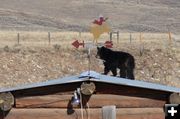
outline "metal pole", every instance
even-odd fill
[[[88,75],[90,75],[90,63],[91,65],[90,56],[90,48],[88,48]]]

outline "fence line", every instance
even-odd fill
[[[14,42],[18,44],[23,44],[23,42],[29,42],[27,43],[33,42],[31,43],[43,42],[47,44],[51,45],[56,42],[56,43],[60,42],[59,43],[68,41],[69,42],[73,41],[73,39],[77,39],[82,40],[89,41],[93,39],[93,36],[89,33],[79,32],[18,32],[17,34],[16,32],[17,42]],[[117,32],[111,32],[109,35],[105,34],[104,34],[101,36],[99,41],[101,42],[101,40],[105,40],[107,41],[109,36],[109,40],[113,41],[116,39],[118,44],[121,41],[128,41],[129,39],[129,43],[133,43],[134,41],[139,42],[142,42],[149,41],[150,38],[150,41],[157,40],[161,40],[165,42],[165,40],[173,41],[172,33],[171,32],[165,33],[144,33],[121,33],[120,35],[119,31],[115,31]],[[4,41],[0,44],[3,44],[3,42],[8,42],[9,39],[10,43],[14,38],[9,36],[11,36],[11,33],[8,33],[7,36],[3,35],[3,32],[0,32],[0,39],[0,41]],[[47,43],[45,39],[49,39]],[[48,35],[44,35],[47,34],[48,33]],[[1,38],[2,35],[3,38]],[[1,40],[1,39],[5,39],[3,40]],[[53,42],[52,40],[53,38]],[[139,38],[139,41],[138,40]]]

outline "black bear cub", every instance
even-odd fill
[[[130,54],[125,52],[117,51],[112,51],[111,49],[105,48],[104,46],[102,47],[97,47],[97,53],[96,58],[100,58],[100,59],[104,60],[104,73],[106,76],[109,72],[110,71],[112,72],[113,76],[116,76],[117,74],[117,68],[121,69],[120,70],[120,77],[125,78],[132,79],[133,81],[134,77],[134,73],[135,63],[134,57]]]

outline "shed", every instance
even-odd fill
[[[165,119],[164,105],[169,102],[169,96],[174,93],[180,93],[180,88],[178,88],[157,84],[135,80],[131,80],[122,78],[103,75],[93,71],[87,71],[78,75],[37,83],[5,89],[1,88],[0,91],[0,105],[1,109],[0,114],[0,119]]]

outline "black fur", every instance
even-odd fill
[[[107,48],[106,49],[103,45],[103,47],[97,47],[97,53],[96,57],[101,59],[104,60],[104,73],[106,76],[109,72],[110,70],[113,74],[113,76],[116,76],[117,74],[117,68],[121,69],[120,70],[120,77],[125,78],[131,79],[135,79],[134,74],[135,62],[134,57],[130,54],[125,52],[117,51],[113,51]]]

